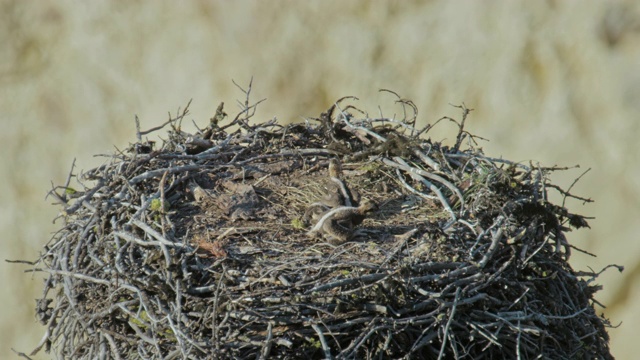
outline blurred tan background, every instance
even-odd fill
[[[5,259],[33,259],[56,227],[51,222],[58,210],[43,199],[52,183],[63,184],[74,157],[80,170],[99,165],[103,159],[92,156],[125,147],[135,139],[134,114],[140,117],[143,130],[160,124],[192,98],[191,118],[204,127],[220,101],[225,101],[227,113],[235,113],[235,100],[243,97],[231,81],[244,85],[254,76],[253,99],[269,98],[259,107],[256,119],[264,121],[275,116],[283,122],[300,121],[302,116],[316,116],[341,95],[359,95],[361,106],[376,115],[378,103],[389,117],[398,110],[390,96],[377,93],[378,88],[390,88],[417,103],[421,124],[446,116],[459,117],[460,111],[448,105],[464,103],[474,110],[466,128],[491,141],[482,145],[488,155],[520,161],[536,160],[546,165],[582,165],[554,180],[566,188],[584,169],[593,168],[573,189],[574,193],[595,199],[595,205],[569,201],[568,206],[577,213],[595,216],[591,229],[568,234],[572,243],[597,255],[596,259],[575,253],[572,263],[576,269],[600,269],[611,262],[626,266],[624,274],[611,269],[598,279],[604,288],[597,298],[609,307],[603,313],[621,327],[610,330],[613,353],[618,359],[637,359],[637,327],[640,322],[640,243],[637,236],[640,229],[640,8],[637,1],[312,1],[113,1],[109,2],[0,0],[0,138],[2,142],[0,208],[1,251]],[[0,358],[13,357],[10,347],[29,353],[45,331],[34,321],[34,300],[41,290],[40,278],[21,272],[26,267],[2,262],[0,274],[2,283]],[[454,139],[456,127],[441,123],[431,137]]]

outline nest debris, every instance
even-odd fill
[[[350,104],[355,98],[342,98],[314,121],[282,125],[275,120],[251,125],[258,103],[249,103],[250,86],[240,112],[229,122],[221,104],[207,127],[192,134],[180,130],[189,106],[158,128],[138,133],[138,141],[128,149],[109,156],[106,164],[69,179],[50,193],[62,206],[62,224],[30,271],[46,273],[43,296],[37,302],[37,316],[47,332],[33,354],[44,348],[63,358],[191,358],[300,358],[371,359],[375,358],[456,359],[610,359],[607,330],[610,321],[596,314],[594,295],[601,287],[592,283],[600,273],[574,271],[567,262],[572,248],[564,234],[572,228],[588,227],[586,218],[548,200],[547,191],[554,188],[563,196],[581,199],[550,183],[549,173],[563,169],[521,164],[485,156],[463,126],[470,110],[461,105],[462,117],[459,128],[453,147],[425,138],[432,125],[416,128],[417,111],[412,102],[397,98],[404,111],[403,119],[374,118]],[[307,206],[319,197],[329,158],[340,158],[348,186],[380,205],[378,211],[363,222],[353,240],[337,246],[307,235],[300,219]],[[142,135],[168,127],[168,132],[159,149]]]

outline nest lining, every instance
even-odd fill
[[[188,109],[153,131],[170,127],[159,149],[138,130],[138,141],[125,151],[112,155],[104,165],[77,176],[71,174],[66,184],[50,191],[62,206],[62,225],[31,270],[48,274],[36,311],[47,332],[33,354],[44,348],[63,358],[302,358],[373,358],[478,359],[591,358],[610,359],[606,329],[610,321],[596,315],[594,293],[600,288],[592,283],[598,274],[573,271],[567,262],[572,248],[564,234],[572,228],[588,227],[586,219],[548,201],[547,190],[553,188],[566,197],[576,197],[549,182],[548,174],[561,169],[519,164],[485,156],[463,126],[469,112],[464,106],[455,145],[448,147],[425,137],[432,125],[417,129],[415,113],[402,119],[373,118],[341,99],[313,122],[281,125],[275,120],[251,125],[257,104],[249,104],[249,90],[243,108],[232,120],[227,120],[221,103],[207,127],[189,135],[179,127]],[[379,203],[379,210],[363,222],[352,240],[337,246],[307,235],[300,218],[307,206],[320,196],[330,157],[342,160],[345,182],[364,197]],[[413,103],[399,98],[399,103],[411,112]]]

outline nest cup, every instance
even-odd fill
[[[576,272],[567,263],[572,248],[565,235],[570,229],[588,226],[585,218],[549,201],[546,191],[558,191],[564,198],[579,198],[551,183],[548,174],[562,169],[520,164],[484,155],[464,126],[470,110],[461,105],[461,116],[458,127],[455,144],[449,147],[426,137],[433,125],[417,128],[414,103],[397,97],[406,115],[403,119],[372,117],[352,105],[356,98],[342,98],[317,118],[285,126],[273,120],[257,124],[252,120],[257,106],[249,102],[250,87],[240,113],[229,119],[221,103],[207,127],[192,134],[180,130],[186,109],[152,132],[167,131],[161,144],[143,139],[149,132],[137,131],[138,141],[125,151],[114,153],[102,166],[75,176],[49,194],[61,204],[60,227],[30,271],[45,273],[44,292],[35,310],[47,333],[32,354],[44,349],[63,358],[214,358],[459,359],[610,358],[606,328],[611,324],[595,312],[596,273]],[[363,199],[373,200],[379,208],[352,230],[351,240],[337,244],[310,234],[302,218],[309,205],[321,199],[330,158],[341,160],[344,182]]]

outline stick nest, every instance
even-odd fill
[[[108,156],[105,164],[82,174],[71,174],[66,184],[50,191],[62,206],[62,225],[29,271],[45,272],[44,294],[37,302],[37,315],[47,331],[34,353],[44,348],[63,358],[191,358],[328,358],[345,359],[386,358],[463,359],[612,359],[608,349],[607,320],[596,315],[594,295],[600,288],[592,283],[599,273],[575,272],[567,263],[572,248],[564,234],[572,229],[588,226],[585,218],[549,201],[547,190],[558,191],[563,198],[576,197],[549,182],[548,174],[561,169],[519,164],[486,156],[463,126],[470,110],[461,105],[462,119],[455,122],[459,128],[453,147],[425,138],[432,125],[419,129],[415,124],[417,111],[410,101],[397,99],[405,115],[400,119],[372,117],[353,106],[354,98],[342,98],[318,118],[283,126],[274,120],[252,125],[256,106],[249,101],[250,87],[236,117],[227,117],[221,104],[207,127],[192,134],[180,130],[186,109],[160,127],[145,132],[137,131],[138,141],[127,149]],[[329,158],[340,158],[346,183],[364,197],[375,201],[380,208],[359,226],[352,240],[337,246],[308,235],[301,219],[308,205],[321,198]],[[143,138],[147,133],[167,129],[161,145]]]

